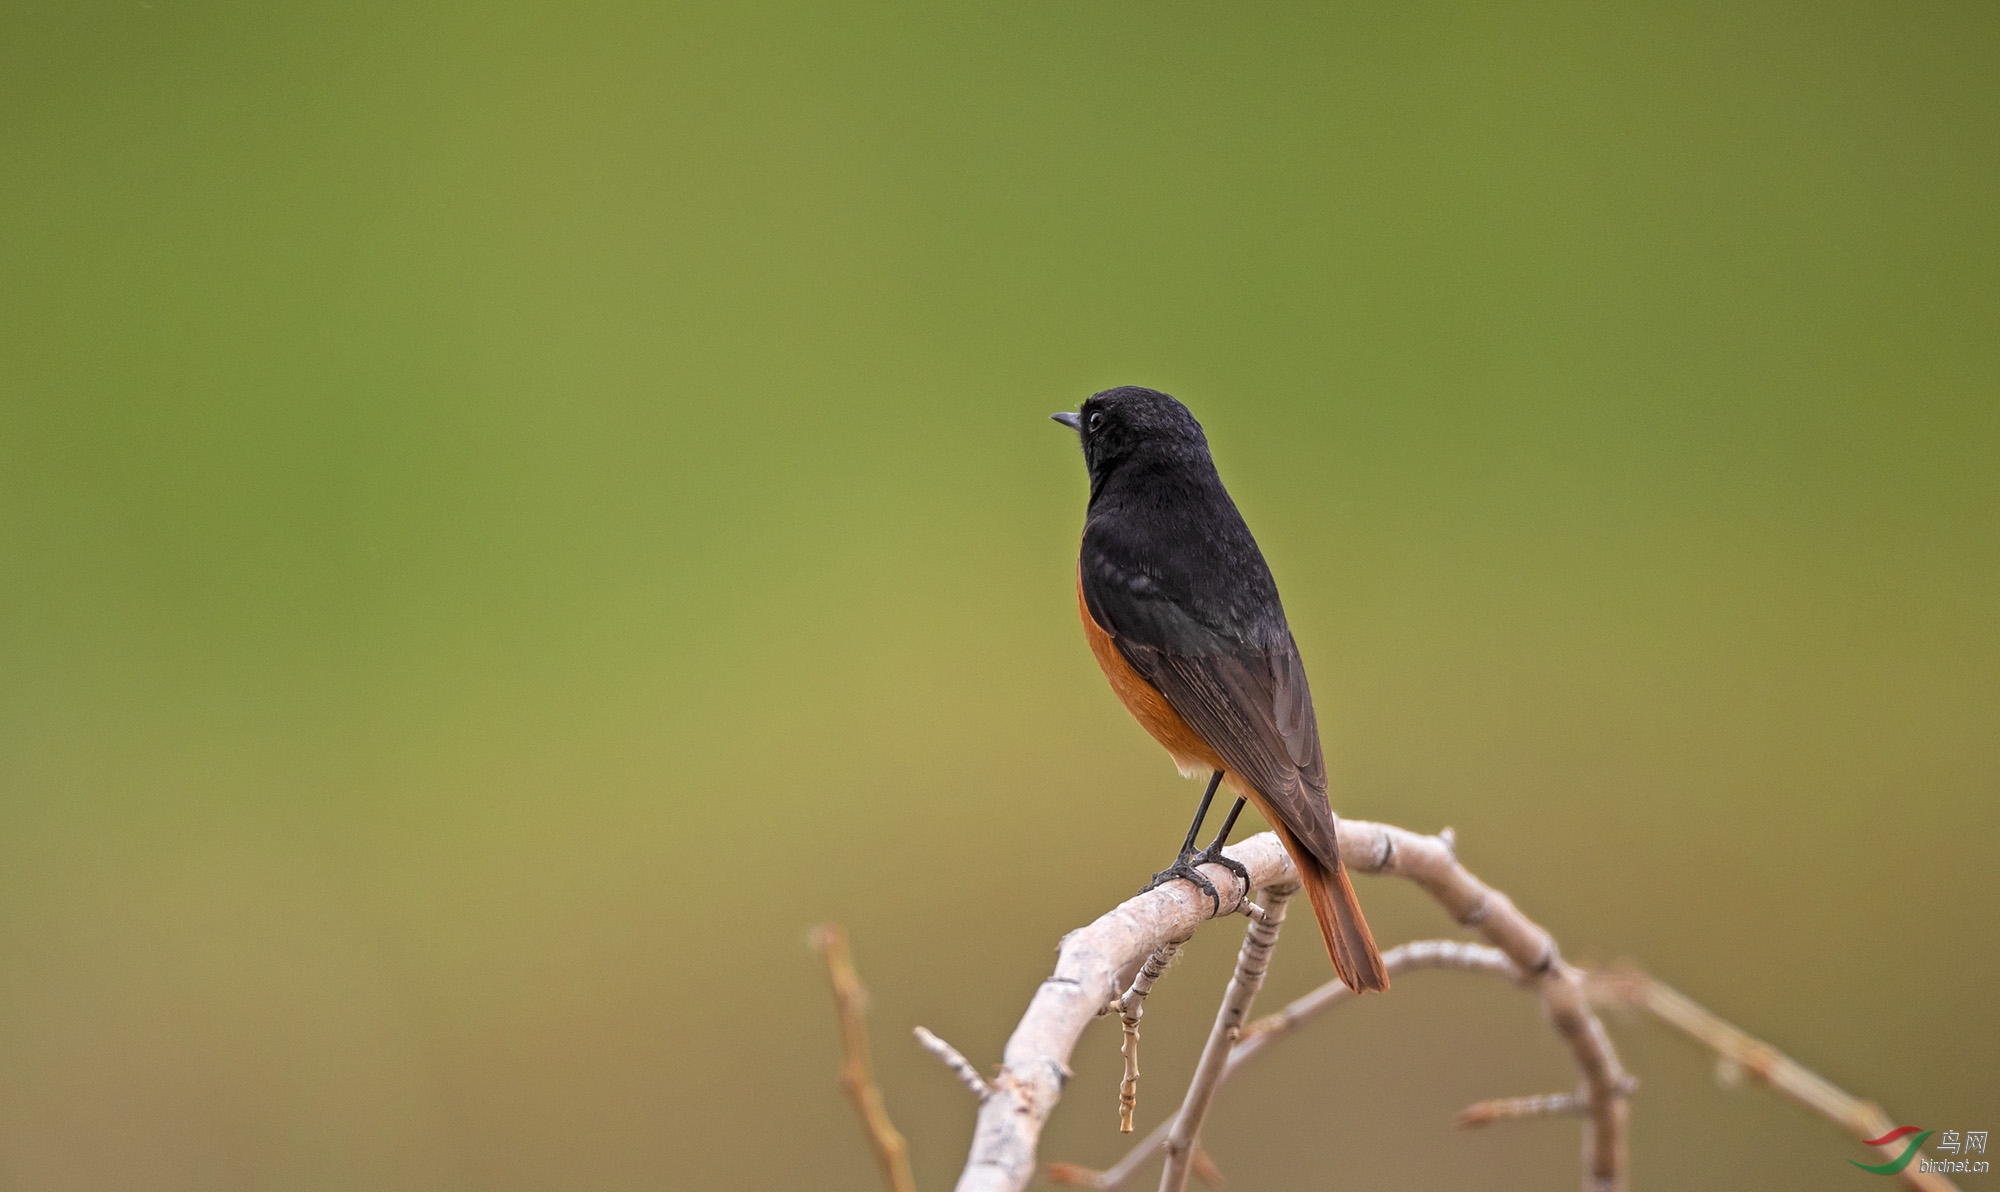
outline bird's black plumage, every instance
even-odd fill
[[[1110,635],[1119,653],[1219,755],[1229,769],[1253,786],[1293,835],[1329,868],[1339,868],[1335,823],[1328,805],[1325,766],[1309,686],[1268,565],[1215,469],[1201,426],[1178,400],[1154,390],[1131,386],[1102,391],[1088,399],[1075,416],[1092,484],[1079,563],[1079,584],[1090,617]]]

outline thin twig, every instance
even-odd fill
[[[1382,955],[1384,965],[1391,976],[1402,972],[1442,969],[1490,973],[1518,983],[1522,981],[1520,972],[1503,952],[1489,946],[1462,941],[1437,939],[1413,941],[1398,945]],[[1275,1012],[1254,1021],[1245,1028],[1232,1059],[1232,1069],[1321,1012],[1357,996],[1342,982],[1334,978]]]
[[[912,1033],[919,1044],[942,1063],[982,1102],[993,1094],[992,1088],[979,1072],[957,1049],[923,1026],[916,1026]]]
[[[1838,1125],[1865,1143],[1893,1131],[1896,1124],[1880,1106],[1854,1097],[1772,1047],[1713,1014],[1690,999],[1632,965],[1590,972],[1587,986],[1591,998],[1600,1005],[1630,1006],[1645,1010],[1716,1053],[1721,1061],[1732,1065],[1758,1083],[1768,1085]],[[1953,1192],[1957,1186],[1941,1173],[1923,1171],[1913,1162],[1899,1173],[1905,1185],[1928,1192]],[[1876,1149],[1891,1159],[1900,1156],[1906,1145],[1882,1145]]]
[[[841,1028],[843,1059],[839,1080],[842,1088],[854,1104],[890,1192],[916,1192],[908,1161],[906,1141],[890,1121],[873,1077],[864,1017],[867,995],[852,964],[846,934],[841,924],[827,923],[813,930],[812,942],[825,958]]]
[[[1132,1133],[1138,1081],[1140,1074],[1138,1064],[1139,1024],[1143,1015],[1144,1003],[1156,982],[1173,961],[1183,941],[1175,940],[1166,943],[1149,954],[1130,986],[1114,1004],[1122,1023],[1121,1053],[1123,1070],[1119,1096],[1120,1133]]]
[[[1139,1018],[1135,1016],[1122,1016],[1121,1056],[1123,1069],[1118,1098],[1119,1132],[1126,1135],[1132,1132],[1140,1070],[1138,1057],[1139,1033]]]
[[[1160,1186],[1161,1192],[1184,1192],[1197,1140],[1250,1007],[1262,985],[1281,930],[1291,889],[1266,889],[1262,915],[1251,922],[1239,952],[1238,960],[1187,1092],[1166,1142],[1167,1157]]]
[[[1256,1020],[1244,1027],[1221,1075],[1219,1085],[1226,1085],[1246,1063],[1311,1019],[1357,996],[1339,980],[1332,980],[1294,1000],[1280,1010]],[[1452,940],[1430,940],[1405,943],[1383,953],[1384,968],[1392,977],[1427,969],[1452,969],[1490,973],[1518,982],[1521,975],[1501,951],[1487,946]],[[1175,1119],[1170,1116],[1109,1169],[1098,1171],[1077,1164],[1051,1163],[1042,1172],[1050,1182],[1110,1190],[1124,1184],[1142,1165],[1162,1150]],[[1195,1174],[1207,1180],[1199,1168]]]
[[[1573,1116],[1588,1113],[1588,1097],[1578,1092],[1567,1092],[1486,1100],[1475,1103],[1460,1112],[1455,1119],[1455,1126],[1461,1130],[1481,1127],[1498,1121],[1550,1116]]]
[[[1586,1093],[1580,1090],[1566,1093],[1544,1094],[1485,1100],[1473,1104],[1460,1112],[1455,1119],[1455,1126],[1461,1130],[1481,1127],[1495,1122],[1549,1116],[1583,1116],[1589,1112],[1589,1101]],[[1638,1088],[1638,1080],[1628,1074],[1623,1092],[1628,1096]]]

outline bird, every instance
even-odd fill
[[[1077,571],[1078,611],[1090,649],[1123,705],[1169,755],[1184,777],[1210,776],[1177,859],[1144,888],[1186,879],[1220,905],[1219,895],[1197,865],[1219,863],[1249,882],[1247,869],[1221,852],[1247,799],[1277,833],[1298,872],[1336,972],[1356,992],[1387,990],[1388,975],[1338,852],[1338,822],[1329,805],[1325,761],[1306,673],[1266,560],[1216,470],[1202,426],[1179,400],[1159,390],[1127,385],[1096,392],[1075,411],[1051,415],[1078,435],[1090,485]],[[1226,781],[1237,799],[1212,844],[1197,853],[1195,843],[1217,789]]]

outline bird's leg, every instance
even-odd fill
[[[1194,844],[1224,773],[1217,769],[1213,774],[1204,792],[1179,854],[1182,859],[1194,856]]]
[[[1196,857],[1194,863],[1198,865],[1212,863],[1225,867],[1242,879],[1245,889],[1244,897],[1249,898],[1250,880],[1247,868],[1241,863],[1224,855],[1222,850],[1246,802],[1244,797],[1238,796],[1213,842]]]
[[[1224,774],[1223,770],[1216,770],[1209,781],[1185,840],[1175,862],[1166,869],[1154,874],[1151,881],[1141,889],[1142,893],[1175,879],[1185,879],[1211,898],[1216,910],[1220,914],[1220,897],[1213,884],[1196,868],[1197,864],[1212,860],[1242,874],[1247,890],[1248,876],[1241,864],[1219,856],[1210,858],[1196,852],[1195,845],[1200,829]],[[1233,825],[1241,803],[1239,798],[1239,807],[1229,815],[1229,825]]]

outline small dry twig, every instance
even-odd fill
[[[1568,1092],[1486,1100],[1475,1103],[1460,1112],[1455,1119],[1455,1125],[1461,1130],[1480,1127],[1498,1121],[1550,1116],[1573,1116],[1588,1112],[1588,1098],[1578,1092]]]
[[[1549,1116],[1581,1116],[1589,1112],[1588,1096],[1583,1090],[1564,1093],[1543,1094],[1484,1100],[1467,1107],[1456,1116],[1455,1126],[1462,1130],[1480,1127],[1494,1122]],[[1639,1088],[1637,1078],[1627,1074],[1622,1091],[1628,1096]]]
[[[1587,982],[1588,993],[1596,1004],[1641,1008],[1716,1053],[1721,1062],[1782,1093],[1840,1126],[1863,1143],[1891,1132],[1896,1124],[1879,1105],[1856,1098],[1767,1044],[1713,1014],[1685,996],[1629,963],[1610,969],[1590,972]],[[1923,1171],[1913,1162],[1899,1174],[1905,1185],[1930,1192],[1955,1192],[1957,1186],[1943,1174]],[[1900,1146],[1888,1145],[1876,1148],[1891,1159],[1901,1154]]]
[[[957,1049],[923,1026],[913,1028],[913,1034],[918,1044],[942,1063],[981,1101],[991,1096],[993,1091],[990,1085],[970,1062]]]
[[[1137,1083],[1140,1074],[1138,1064],[1139,1023],[1143,1015],[1143,1004],[1157,981],[1173,961],[1183,941],[1172,939],[1150,953],[1135,976],[1131,985],[1109,1008],[1118,1011],[1122,1024],[1121,1054],[1123,1069],[1119,1098],[1120,1133],[1130,1133],[1136,1106]]]
[[[864,1018],[867,995],[852,964],[845,929],[837,923],[827,923],[812,931],[812,942],[825,958],[841,1029],[843,1058],[839,1080],[841,1087],[854,1104],[890,1192],[916,1192],[908,1161],[907,1143],[889,1119],[878,1087],[874,1081]]]

